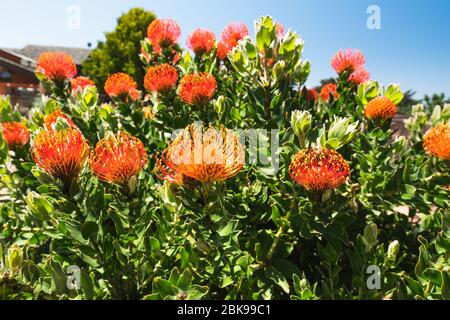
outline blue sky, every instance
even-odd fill
[[[2,0],[0,7],[0,47],[21,47],[27,44],[32,44],[86,47],[88,42],[95,43],[104,38],[104,32],[114,29],[117,17],[132,7],[139,6],[153,11],[160,17],[171,17],[178,21],[182,29],[183,43],[188,33],[198,27],[209,28],[219,34],[228,21],[243,21],[253,30],[253,20],[262,15],[271,15],[287,27],[297,31],[305,41],[304,58],[312,61],[312,73],[307,84],[316,85],[320,79],[334,76],[329,62],[332,55],[341,48],[359,48],[366,54],[367,66],[372,78],[387,84],[391,82],[401,83],[403,89],[414,89],[417,93],[417,97],[436,92],[443,92],[450,95],[450,11],[450,0],[419,0],[415,1],[397,0],[222,0],[109,0],[42,0],[38,1],[20,0]],[[369,5],[378,5],[381,10],[381,30],[369,30],[365,24],[369,16],[366,11]],[[67,11],[71,5],[77,5],[80,9],[80,29],[72,30],[66,26],[70,15]]]

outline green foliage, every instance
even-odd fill
[[[93,50],[82,66],[83,73],[95,82],[100,91],[103,92],[103,86],[109,75],[113,73],[124,72],[132,76],[137,81],[141,88],[143,87],[143,79],[145,75],[145,71],[139,57],[141,40],[145,38],[147,34],[147,26],[156,18],[153,13],[140,8],[134,8],[129,11],[118,18],[116,28],[114,31],[106,33],[106,41],[98,43],[97,48]]]

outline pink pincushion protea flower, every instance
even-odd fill
[[[233,47],[237,45],[239,41],[249,34],[249,33],[248,29],[244,23],[231,22],[226,26],[222,32],[222,39],[225,43],[233,45]]]
[[[147,35],[151,42],[156,53],[161,54],[163,49],[168,48],[174,45],[178,40],[181,34],[180,28],[177,22],[171,19],[155,19],[149,26],[147,31]]]
[[[284,34],[284,26],[282,24],[278,23],[276,25],[276,35],[278,39],[282,38]]]
[[[217,46],[217,54],[220,60],[225,60],[229,52],[234,49],[243,38],[249,34],[248,29],[244,23],[230,22],[223,30],[221,36],[221,40]]]
[[[67,79],[71,79],[76,76],[77,72],[76,66],[71,56],[65,53],[61,52],[44,52],[39,56],[37,65],[35,73],[44,75],[46,79],[53,81],[63,81]]]
[[[361,51],[354,49],[345,49],[347,50],[342,50],[335,54],[331,60],[331,64],[334,70],[339,74],[345,71],[352,72],[356,70],[361,67],[363,67],[365,63],[365,59],[363,54]]]
[[[186,42],[186,46],[194,52],[195,54],[200,56],[211,51],[214,47],[216,38],[213,32],[209,30],[203,29],[197,29],[189,35]]]
[[[353,83],[357,85],[364,83],[370,79],[370,76],[368,72],[364,67],[361,67],[357,69],[349,76],[348,81]]]

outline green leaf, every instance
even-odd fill
[[[32,283],[38,281],[40,276],[40,269],[35,265],[33,261],[29,260],[25,260],[22,265],[21,271],[24,283]]]
[[[67,290],[67,277],[61,266],[58,262],[52,261],[51,260],[49,266],[51,277],[51,288],[52,292],[56,292],[58,294],[62,294],[66,292]]]
[[[176,295],[178,291],[178,289],[170,282],[161,278],[155,278],[154,283],[158,292],[163,298],[170,295]]]
[[[190,261],[189,260],[189,254],[187,250],[183,247],[180,250],[181,264],[181,268],[185,269],[188,265],[189,266]]]
[[[230,235],[234,231],[236,224],[236,222],[234,221],[230,221],[229,223],[224,226],[219,230],[218,229],[218,233],[221,237],[225,237]]]
[[[405,190],[406,192],[400,197],[404,200],[411,200],[415,197],[416,189],[415,187],[411,185],[405,184]]]
[[[205,286],[193,285],[187,292],[189,301],[190,300],[200,300],[208,293],[209,289],[209,288]]]
[[[181,275],[178,280],[177,287],[182,290],[185,291],[187,291],[191,285],[192,281],[192,274],[189,269],[186,269]]]
[[[96,222],[92,221],[86,221],[81,228],[81,233],[84,239],[88,240],[90,236],[98,232],[98,225]]]
[[[340,145],[340,143],[339,139],[335,138],[332,138],[325,141],[324,147],[328,148],[329,149],[338,149]]]
[[[285,293],[289,293],[290,289],[289,284],[283,274],[275,268],[271,266],[265,270],[265,276],[269,279],[270,279],[282,289]]]
[[[273,263],[274,267],[282,273],[285,278],[290,279],[295,275],[301,275],[301,272],[299,268],[293,263],[287,260],[283,259],[277,259],[279,260],[274,260]]]
[[[399,85],[397,84],[390,84],[385,90],[385,91],[384,95],[388,98],[396,105],[398,105],[403,99],[404,95],[401,90]]]
[[[448,269],[446,270],[441,271],[442,280],[441,293],[443,299],[446,300],[450,300],[450,268],[446,268]]]
[[[85,296],[87,300],[92,300],[94,297],[95,291],[94,293],[93,283],[91,278],[87,273],[83,272],[81,272],[80,277],[81,287],[83,290]]]

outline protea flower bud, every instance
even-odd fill
[[[298,138],[301,144],[303,144],[305,138],[311,128],[312,122],[312,115],[307,111],[302,111],[296,110],[292,112],[291,117],[291,126],[295,134]]]
[[[59,109],[49,114],[44,117],[44,128],[47,130],[53,130],[55,125],[58,121],[59,119],[63,119],[67,124],[69,127],[76,128],[76,127],[72,120],[65,114]]]
[[[11,273],[11,276],[15,276],[13,275],[21,268],[23,260],[23,253],[21,247],[16,244],[9,248],[7,258],[6,256],[6,261]]]
[[[25,201],[30,215],[38,220],[43,221],[50,219],[51,215],[54,210],[53,204],[46,199],[46,198],[39,194],[33,191],[30,191],[25,199]]]
[[[328,140],[333,140],[337,141],[337,145],[333,149],[338,149],[351,141],[357,132],[357,127],[358,129],[359,122],[351,123],[351,118],[336,118],[330,127],[327,136]]]
[[[400,248],[399,241],[395,240],[396,241],[391,242],[388,247],[387,254],[388,260],[392,262],[395,262],[397,254],[398,254]]]

